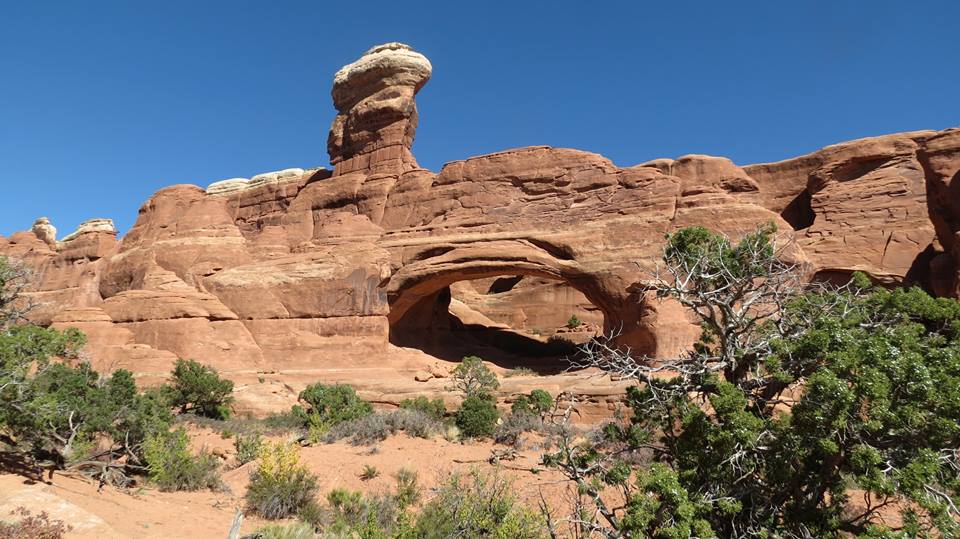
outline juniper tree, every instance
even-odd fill
[[[606,341],[587,344],[581,365],[597,366],[638,382],[628,390],[629,421],[608,424],[599,443],[575,445],[566,437],[557,452],[544,457],[575,480],[591,512],[580,512],[578,527],[608,537],[837,537],[843,534],[865,537],[918,537],[958,535],[960,462],[960,302],[932,297],[918,288],[890,290],[875,287],[862,275],[854,275],[849,285],[838,288],[803,284],[798,268],[786,261],[775,241],[775,228],[767,225],[735,242],[697,226],[668,235],[662,262],[649,284],[659,296],[672,298],[694,312],[703,327],[699,341],[680,357],[657,361],[634,356]],[[628,465],[628,457],[644,451],[655,463],[647,469]],[[879,520],[880,511],[900,513],[902,524],[892,527]],[[610,492],[618,493],[622,505],[608,503]]]

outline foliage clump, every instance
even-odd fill
[[[535,389],[526,395],[518,395],[515,399],[511,406],[511,412],[514,414],[525,414],[539,416],[541,417],[548,413],[553,407],[554,401],[551,395],[543,389]]]
[[[163,491],[191,491],[220,488],[222,484],[219,473],[219,462],[217,457],[206,452],[194,456],[189,449],[189,439],[184,429],[179,428],[172,431],[160,431],[148,437],[144,444],[144,455],[149,479]]]
[[[414,399],[406,399],[400,402],[400,408],[406,410],[413,410],[421,412],[429,416],[438,421],[443,419],[446,414],[446,406],[442,398],[437,397],[433,399],[429,399],[424,396],[419,396]]]
[[[13,517],[20,517],[16,522],[8,522],[0,521],[0,539],[63,539],[73,528],[61,520],[51,520],[49,515],[45,511],[34,516],[29,509],[19,507],[10,513]]]
[[[411,539],[418,537],[414,532],[415,516],[410,512],[410,508],[419,501],[421,493],[416,472],[403,468],[395,474],[396,486],[394,491],[370,495],[341,488],[335,489],[328,493],[326,511],[321,517],[317,525],[328,535],[338,537],[359,537],[363,539]]]
[[[342,422],[330,428],[320,437],[324,442],[331,443],[344,439],[349,439],[352,445],[373,445],[384,440],[388,437],[399,432],[405,432],[408,436],[428,439],[443,432],[445,427],[443,422],[426,413],[417,410],[407,409],[400,409],[387,412],[375,413],[363,416],[353,420]]]
[[[226,419],[230,414],[230,405],[233,399],[231,395],[234,385],[232,381],[221,378],[213,368],[192,360],[178,359],[173,370],[170,384],[166,388],[170,405],[179,409],[181,413],[192,413],[205,417],[216,419]]]
[[[449,389],[463,393],[466,397],[487,395],[491,394],[499,388],[499,382],[496,375],[484,364],[482,359],[476,356],[466,356],[452,373],[452,385]]]
[[[585,501],[578,509],[589,516],[581,524],[608,537],[948,537],[960,534],[957,505],[960,479],[960,302],[932,297],[919,288],[889,290],[872,286],[863,275],[854,275],[850,284],[840,288],[802,282],[799,271],[775,245],[775,226],[765,226],[735,242],[697,226],[669,235],[663,261],[653,280],[658,294],[678,301],[699,316],[703,335],[693,348],[681,356],[654,364],[601,342],[583,349],[588,363],[637,380],[628,392],[630,421],[608,424],[601,444],[575,444],[566,439],[560,451],[544,457],[577,482]],[[633,467],[622,457],[641,451],[652,452],[654,464],[647,469]],[[622,492],[623,509],[614,509],[600,496],[605,484]],[[904,524],[898,531],[881,525],[880,511],[898,511]]]
[[[299,399],[306,407],[295,406],[293,410],[294,415],[299,418],[302,424],[309,429],[309,437],[312,442],[316,442],[332,427],[341,423],[358,419],[373,413],[372,405],[359,397],[351,386],[342,384],[327,385],[320,383],[316,383],[309,386],[299,394]]]
[[[251,473],[246,496],[247,510],[267,519],[280,519],[295,516],[302,510],[314,504],[318,488],[317,479],[300,461],[299,449],[295,446],[283,443],[266,443],[261,446],[259,467]]]
[[[455,417],[455,423],[463,435],[469,438],[481,438],[493,435],[499,418],[499,413],[491,397],[473,395],[466,398],[463,402]]]
[[[172,419],[164,399],[155,391],[139,393],[130,372],[120,368],[109,375],[101,375],[79,356],[86,339],[76,328],[59,331],[30,324],[25,318],[32,305],[22,294],[30,282],[30,272],[20,263],[0,256],[0,438],[18,452],[51,471],[71,466],[87,474],[112,483],[127,484],[129,474],[137,471],[142,463],[142,445],[149,435],[167,430]],[[91,459],[95,447],[97,460]]]
[[[545,524],[540,515],[524,506],[517,500],[511,482],[498,475],[492,475],[474,470],[465,475],[457,474],[450,475],[433,498],[423,508],[416,522],[416,537],[427,539],[457,537],[512,539],[537,539],[546,537]]]
[[[238,434],[234,440],[235,457],[238,465],[243,465],[256,459],[259,455],[264,442],[261,435],[255,433],[251,434]]]

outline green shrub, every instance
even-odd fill
[[[144,453],[149,479],[164,491],[194,491],[207,488],[214,489],[222,486],[219,473],[219,462],[216,456],[203,452],[195,456],[190,452],[188,435],[181,427],[173,431],[157,433],[148,437],[144,444]]]
[[[21,443],[30,443],[35,450],[54,450],[68,460],[76,460],[83,451],[76,451],[82,447],[90,448],[92,441],[105,435],[113,442],[118,454],[129,451],[139,456],[142,443],[148,435],[167,429],[171,418],[165,402],[153,393],[138,395],[132,374],[125,370],[117,370],[108,378],[102,378],[87,362],[74,366],[62,363],[44,366],[25,385],[25,390],[20,396],[30,396],[12,410],[20,413],[8,415],[3,422],[18,438]]]
[[[258,434],[239,434],[234,441],[234,446],[237,464],[242,465],[252,461],[258,458],[263,442],[262,437]]]
[[[25,323],[24,298],[19,294],[29,283],[30,272],[21,264],[0,256],[0,431],[5,439],[16,440],[12,450],[31,456],[32,460],[52,463],[51,470],[87,459],[96,446],[101,459],[119,466],[100,467],[99,477],[113,484],[128,483],[127,474],[137,470],[144,440],[153,433],[167,430],[171,421],[168,405],[155,391],[139,394],[131,372],[119,368],[109,376],[99,374],[88,363],[80,361],[79,352],[87,340],[76,328],[59,331]]]
[[[567,327],[571,329],[576,329],[582,325],[582,321],[578,318],[576,314],[571,315],[566,324]]]
[[[361,539],[389,539],[395,537],[410,537],[408,528],[402,531],[398,527],[402,526],[406,527],[406,518],[402,518],[395,498],[387,494],[370,495],[365,496],[361,493],[339,488],[331,491],[327,497],[329,508],[327,521],[323,527],[326,533],[335,537],[355,537]]]
[[[44,511],[35,516],[27,509],[23,507],[17,507],[10,515],[20,518],[17,522],[8,523],[0,520],[0,539],[63,539],[73,528],[60,520],[51,520],[48,514]]]
[[[544,390],[540,389],[534,389],[529,395],[532,407],[538,414],[542,415],[550,411],[554,404],[554,400],[550,394]]]
[[[534,414],[533,410],[530,404],[530,400],[528,396],[522,394],[517,396],[511,405],[511,413],[515,415],[519,415],[523,414],[532,415]]]
[[[230,416],[230,405],[232,401],[233,382],[221,378],[214,369],[191,360],[178,359],[172,373],[172,378],[167,390],[170,404],[180,409],[180,413],[192,413],[202,416],[217,419],[224,419]]]
[[[266,443],[261,446],[259,467],[250,474],[250,482],[246,495],[247,510],[267,519],[280,519],[294,516],[314,503],[318,488],[316,477],[300,464],[299,451],[296,446],[280,443],[274,444]]]
[[[374,479],[380,475],[379,470],[375,466],[369,465],[365,465],[363,470],[360,475],[360,479],[363,481],[368,481]]]
[[[510,539],[539,539],[547,536],[545,523],[539,514],[520,504],[515,496],[511,482],[497,475],[487,475],[474,469],[466,477],[455,473],[447,479],[432,500],[423,507],[416,524],[416,537],[424,539],[437,539],[455,537]]]
[[[396,497],[398,506],[403,509],[416,504],[420,501],[422,491],[419,485],[417,472],[409,468],[401,468],[394,476],[396,483]]]
[[[496,375],[483,363],[482,359],[476,356],[466,356],[454,370],[452,374],[452,385],[450,389],[461,392],[467,397],[487,394],[491,394],[499,388],[499,382]]]
[[[329,513],[326,509],[322,507],[315,500],[311,500],[300,508],[297,514],[297,518],[301,521],[309,524],[315,529],[321,529],[328,520]]]
[[[511,408],[511,412],[515,414],[527,414],[539,416],[545,415],[553,407],[553,398],[545,391],[541,389],[536,389],[527,395],[518,395],[512,404]]]
[[[335,425],[360,418],[373,413],[372,405],[359,397],[351,386],[342,384],[328,385],[317,383],[309,386],[299,394],[300,401],[307,405],[305,409],[298,406],[294,407],[294,414],[298,415],[309,430],[311,442],[318,441],[325,432]]]
[[[446,414],[446,407],[443,399],[438,397],[431,400],[423,396],[419,396],[414,399],[406,399],[400,402],[400,409],[420,411],[437,420],[442,420]]]
[[[465,399],[456,415],[455,421],[462,434],[467,437],[474,438],[488,437],[494,433],[499,415],[496,407],[491,398],[480,396],[470,396]]]
[[[413,526],[413,518],[406,510],[418,501],[421,493],[417,481],[417,474],[409,469],[401,469],[395,476],[397,483],[396,493],[386,494],[368,495],[343,489],[335,489],[328,494],[327,498],[329,509],[321,526],[330,537],[356,537],[362,539],[411,539],[415,537]]]

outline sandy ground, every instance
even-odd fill
[[[99,493],[95,483],[70,475],[56,474],[51,484],[37,483],[18,475],[0,474],[0,515],[7,515],[17,506],[24,506],[35,512],[46,511],[54,518],[63,520],[74,527],[68,538],[222,538],[227,536],[237,510],[241,507],[252,464],[224,472],[223,479],[229,489],[225,492],[165,493],[149,488],[122,490],[106,487]],[[452,471],[467,471],[474,467],[492,471],[495,467],[487,462],[495,445],[489,442],[462,444],[449,442],[441,438],[426,440],[399,434],[379,443],[374,451],[371,447],[355,447],[345,442],[302,448],[301,458],[319,478],[321,500],[332,489],[340,487],[374,493],[392,490],[394,483],[393,475],[403,467],[415,470],[424,489],[424,500],[431,497],[431,488]],[[498,467],[499,472],[515,480],[515,491],[522,500],[535,508],[543,491],[551,505],[564,504],[568,486],[556,472],[538,469],[537,464],[542,451],[532,448],[519,452],[519,457]],[[232,441],[210,431],[193,429],[193,441],[196,447],[219,448],[232,455]],[[380,477],[367,481],[360,480],[360,475],[366,465],[376,466]],[[244,522],[243,533],[252,532],[264,524],[262,520],[247,517]],[[536,473],[515,468],[535,468]]]

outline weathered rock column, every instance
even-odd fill
[[[355,171],[383,172],[397,174],[419,168],[411,151],[418,120],[414,96],[430,78],[432,67],[428,59],[407,45],[399,43],[389,43],[371,48],[358,60],[341,68],[335,75],[332,96],[338,113],[331,127],[328,140],[328,151],[336,176]]]

